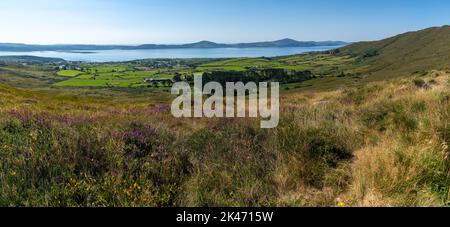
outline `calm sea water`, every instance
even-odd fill
[[[0,51],[0,56],[25,55],[60,58],[70,61],[102,62],[125,61],[153,58],[221,58],[244,57],[270,57],[290,55],[300,54],[313,51],[323,51],[338,48],[341,46],[329,46],[325,47],[293,47],[271,48],[222,48],[200,49],[169,49],[147,50],[104,50],[96,51],[70,52],[45,51],[23,52],[8,52]]]

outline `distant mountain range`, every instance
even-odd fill
[[[0,43],[0,51],[22,52],[35,51],[84,51],[107,50],[131,50],[154,49],[175,49],[198,48],[241,48],[264,47],[304,47],[327,46],[339,46],[346,45],[346,42],[338,41],[325,41],[321,42],[307,41],[298,41],[291,39],[283,39],[281,40],[266,42],[245,43],[231,44],[224,44],[207,41],[203,41],[187,44],[173,45],[147,44],[135,46],[119,45],[34,45],[11,43]]]

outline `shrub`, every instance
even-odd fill
[[[367,51],[362,54],[362,57],[365,58],[371,58],[379,55],[380,54],[378,49],[371,49]]]
[[[438,85],[439,84],[435,79],[431,79],[429,82],[429,84],[434,85]]]
[[[193,171],[191,176],[185,184],[185,200],[183,204],[189,206],[260,206],[269,204],[269,198],[274,196],[275,191],[272,184],[270,183],[271,175],[275,167],[275,151],[267,144],[272,140],[267,130],[260,129],[257,124],[250,124],[239,121],[232,121],[224,120],[208,128],[199,130],[195,132],[183,143],[190,155],[190,159],[193,165]]]
[[[336,168],[340,162],[350,160],[353,156],[353,151],[354,147],[346,142],[347,140],[340,136],[344,136],[342,132],[334,131],[339,129],[328,126],[308,129],[305,134],[306,144],[306,166],[311,167],[303,175],[307,184],[317,187],[322,187],[325,174],[332,168]],[[354,135],[350,136],[355,139],[356,144],[359,138],[354,138]],[[347,132],[343,133],[347,135]]]
[[[384,131],[389,128],[396,129],[400,129],[406,131],[412,131],[417,129],[418,124],[416,120],[405,110],[405,104],[400,102],[393,102],[385,100],[374,105],[370,108],[366,109],[362,111],[362,119],[366,126],[370,128],[375,129],[380,131]]]
[[[417,79],[413,80],[414,85],[418,88],[426,89],[430,88],[428,84],[424,81],[426,80],[420,79]]]
[[[386,120],[391,110],[391,107],[385,103],[382,103],[370,108],[363,110],[362,117],[363,122],[370,128],[374,128],[380,131],[384,131],[386,130],[388,126]]]
[[[293,125],[289,127],[280,129],[279,135],[280,149],[287,151],[285,163],[292,172],[289,178],[290,185],[296,185],[296,182],[300,181],[309,186],[320,188],[324,186],[324,181],[327,173],[331,171],[341,163],[350,160],[353,156],[353,152],[361,143],[361,138],[357,133],[350,129],[329,123],[323,123],[317,127],[307,127],[299,125]]]
[[[441,146],[437,147],[437,149],[429,151],[421,157],[420,162],[420,167],[422,168],[422,172],[417,177],[418,184],[426,186],[441,199],[442,204],[450,205],[450,199],[449,195],[450,189],[450,175],[448,174],[450,171],[450,167],[449,152],[448,147],[445,143]],[[441,136],[443,135],[445,139],[446,134],[441,132]],[[444,152],[441,151],[443,148]]]
[[[413,101],[411,108],[412,112],[417,113],[421,113],[426,111],[427,109],[427,103],[424,101],[415,101],[414,103]]]
[[[353,104],[360,105],[364,103],[367,99],[375,95],[382,90],[382,87],[378,86],[366,86],[361,88],[351,89],[344,90],[343,94],[339,99],[341,103],[348,105]]]

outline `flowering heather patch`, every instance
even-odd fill
[[[114,113],[119,114],[135,115],[140,114],[154,115],[157,114],[169,114],[171,111],[171,106],[166,104],[161,104],[159,105],[152,105],[146,108],[142,108],[138,107],[134,108],[131,108],[125,111],[114,111]]]
[[[29,122],[33,117],[32,113],[30,111],[24,110],[18,110],[15,109],[7,111],[8,114],[24,123],[27,122]]]
[[[162,105],[151,106],[147,111],[147,113],[152,114],[153,114],[170,113],[171,109],[171,106],[166,104],[160,104]]]
[[[91,115],[55,115],[57,116],[53,116],[57,121],[70,125],[89,124],[93,123],[96,121],[96,117]]]
[[[18,120],[23,123],[34,123],[41,126],[51,127],[55,122],[58,122],[69,125],[92,124],[100,117],[94,114],[87,114],[71,115],[54,113],[48,112],[34,113],[28,110],[20,110],[12,109],[14,110],[7,111],[7,113]]]
[[[44,127],[51,127],[53,123],[52,119],[48,117],[45,113],[41,113],[43,114],[38,114],[34,116],[34,122],[38,125]]]
[[[111,115],[123,115],[128,113],[130,111],[124,110],[113,108],[109,109],[107,112]]]
[[[133,128],[127,131],[120,133],[118,133],[118,137],[123,140],[126,141],[133,141],[139,143],[143,145],[148,145],[148,139],[153,136],[156,135],[156,129],[153,127],[149,125],[140,126],[135,125]]]
[[[14,109],[9,111],[8,112],[12,117],[17,119],[22,123],[24,124],[33,123],[40,126],[45,127],[51,127],[52,125],[52,121],[47,114],[43,113],[38,113],[38,114],[31,112],[33,111],[25,110],[18,110]]]
[[[156,142],[156,137],[158,136],[156,128],[150,125],[146,125],[132,124],[131,128],[127,131],[116,133],[115,137],[121,140],[125,143],[126,147],[126,152],[134,157],[145,157],[149,153],[153,152],[153,149],[157,146]]]

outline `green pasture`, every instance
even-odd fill
[[[95,67],[87,69],[83,69],[86,73],[82,74],[73,76],[69,79],[55,83],[54,86],[65,87],[135,87],[148,86],[149,84],[144,82],[144,79],[149,78],[161,78],[170,79],[174,77],[170,72],[164,71],[158,70],[160,71],[125,71],[125,68],[108,66],[103,66],[101,67]],[[69,73],[65,72],[64,71],[65,75],[69,75]],[[87,73],[88,72],[96,72],[94,73]],[[70,74],[72,75],[76,74],[74,73]]]
[[[65,77],[73,77],[77,76],[81,74],[82,74],[84,73],[76,70],[62,70],[58,72],[57,71],[57,75]]]

